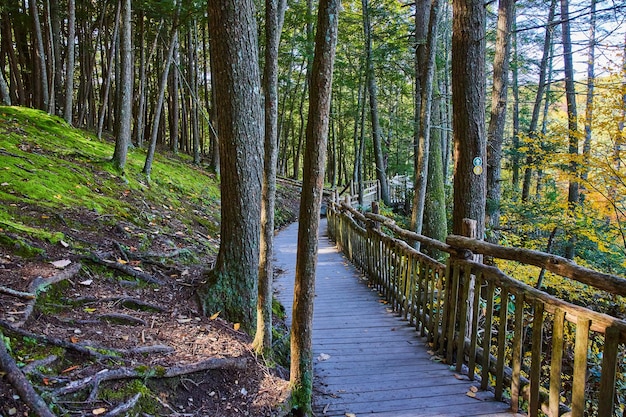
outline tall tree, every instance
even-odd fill
[[[592,127],[593,120],[594,100],[595,74],[595,57],[596,35],[596,0],[591,0],[589,31],[588,53],[587,66],[587,88],[585,108],[584,139],[583,146],[584,166],[581,175],[582,180],[585,181],[588,179],[588,167],[590,162]],[[581,192],[581,201],[584,196]]]
[[[496,230],[500,223],[501,175],[502,150],[504,138],[504,131],[506,116],[508,81],[509,72],[511,27],[514,19],[514,0],[499,0],[495,55],[493,67],[493,87],[491,101],[491,111],[487,135],[487,170],[486,225],[492,232],[489,236],[491,242],[498,243]]]
[[[572,46],[570,30],[569,11],[569,0],[561,0],[561,15],[562,35],[566,100],[567,104],[568,130],[569,144],[568,149],[570,156],[569,170],[568,205],[569,217],[575,217],[574,211],[579,201],[579,178],[577,158],[579,151],[576,97],[572,51]],[[569,238],[565,250],[565,256],[569,259],[574,259],[576,238],[570,229]]]
[[[34,33],[36,41],[36,48],[38,75],[35,79],[41,95],[41,102],[36,105],[45,111],[49,111],[49,87],[48,83],[46,54],[42,32],[42,28],[40,23],[38,5],[36,0],[33,0],[29,2],[31,14],[32,14]]]
[[[416,104],[415,118],[416,122],[415,143],[417,143],[416,151],[415,178],[415,189],[411,220],[411,229],[420,235],[422,231],[429,173],[430,137],[434,77],[436,65],[436,52],[439,12],[439,0],[425,0],[424,2],[431,5],[427,16],[431,17],[426,21],[422,21],[422,17],[417,16],[421,13],[416,12],[416,28],[420,25],[427,25],[426,40],[418,39],[416,50]]]
[[[112,162],[120,170],[124,170],[127,158],[128,149],[131,143],[131,129],[133,89],[133,69],[132,36],[131,19],[132,13],[131,4],[131,0],[122,0],[121,9],[121,42],[120,46],[121,50],[121,77],[119,85],[121,92],[119,115],[115,123],[118,123],[117,134]],[[67,107],[66,109],[66,117],[68,116]],[[71,110],[69,116],[71,120]]]
[[[312,331],[315,278],[317,258],[319,218],[323,189],[327,137],[328,133],[333,69],[337,39],[337,34],[340,0],[320,0],[319,6],[314,58],[313,62],[307,127],[304,172],[299,219],[298,239],[291,337],[291,353],[290,382],[294,407],[298,416],[312,416],[311,402],[312,398],[313,368]]]
[[[528,128],[528,138],[532,141],[536,141],[538,136],[538,124],[541,111],[541,105],[547,85],[546,80],[548,73],[548,64],[551,53],[551,47],[554,29],[554,20],[557,4],[557,0],[551,0],[544,38],[542,56],[539,68],[539,80],[537,86],[537,90],[534,102],[530,124]],[[526,157],[526,167],[524,173],[521,198],[523,202],[527,201],[530,195],[530,185],[532,177],[532,167],[534,159],[534,155],[530,151]]]
[[[72,112],[73,110],[74,78],[75,56],[75,44],[76,22],[76,9],[75,0],[68,0],[68,38],[67,45],[66,68],[66,80],[64,114],[64,118],[67,123],[72,124],[73,120]],[[130,30],[130,22],[128,25],[128,30]],[[132,62],[127,64],[132,67]]]
[[[389,197],[386,168],[382,139],[382,134],[379,116],[378,101],[378,89],[375,76],[372,45],[372,39],[369,6],[368,0],[362,0],[362,6],[363,24],[365,40],[366,68],[366,72],[367,90],[369,95],[370,115],[376,172],[376,177],[379,182],[381,198],[385,204],[389,205]]]
[[[452,70],[453,129],[455,153],[453,234],[462,234],[463,219],[468,218],[477,221],[477,237],[482,240],[484,233],[484,227],[486,192],[486,177],[482,165],[486,155],[485,120],[484,110],[485,96],[485,3],[479,0],[453,0]]]
[[[220,106],[216,109],[220,136],[221,192],[221,243],[215,266],[207,275],[207,283],[198,290],[204,313],[214,313],[220,311],[227,319],[240,323],[243,329],[252,332],[256,324],[255,320],[259,258],[263,145],[262,140],[262,122],[261,92],[258,59],[258,44],[254,0],[217,0],[208,2],[209,32],[212,57],[212,75],[215,79],[215,97]]]
[[[265,99],[264,104],[265,113],[264,162],[262,194],[260,255],[258,287],[257,314],[257,325],[255,339],[253,343],[257,352],[270,354],[272,345],[272,298],[273,266],[272,262],[273,250],[274,222],[276,195],[277,158],[278,154],[278,52],[286,4],[286,0],[266,0],[265,9],[265,59],[263,81]]]

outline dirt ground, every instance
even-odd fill
[[[213,264],[215,253],[206,250],[206,240],[211,238],[200,228],[182,233],[168,234],[159,229],[158,222],[149,230],[124,222],[112,222],[93,212],[85,210],[56,213],[39,212],[37,207],[21,206],[11,208],[47,218],[65,235],[68,243],[53,244],[39,241],[29,243],[45,251],[45,256],[20,257],[18,247],[0,246],[0,296],[0,329],[10,340],[10,353],[47,403],[54,403],[53,413],[60,415],[250,416],[255,417],[285,414],[277,406],[288,396],[286,371],[279,366],[268,367],[250,351],[251,338],[231,323],[218,316],[204,317],[199,313],[194,291],[203,281],[203,274]],[[0,417],[34,415],[5,377],[0,377]],[[150,207],[151,215],[170,226],[178,220],[166,208]],[[296,203],[280,195],[278,204],[297,210]],[[140,404],[130,411],[122,411],[135,400]],[[39,293],[35,300],[28,296],[34,292]]]

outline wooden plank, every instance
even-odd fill
[[[513,343],[511,355],[512,357],[512,370],[511,393],[511,407],[513,412],[519,411],[520,397],[520,381],[522,357],[523,335],[523,326],[519,325],[515,325],[513,339]],[[519,292],[514,294],[515,298],[515,323],[523,323],[524,311],[524,297],[523,293]]]
[[[560,394],[562,389],[561,378],[562,361],[564,345],[564,334],[565,312],[561,309],[557,309],[554,314],[554,318],[552,336],[552,356],[550,366],[549,411],[550,417],[559,417],[559,412]]]
[[[579,318],[576,326],[576,330],[574,354],[574,367],[573,376],[572,399],[571,405],[572,411],[572,417],[582,417],[584,413],[585,399],[585,388],[587,369],[588,343],[589,341],[589,331],[591,323],[589,319],[585,319]]]
[[[618,362],[617,358],[618,354],[618,347],[620,334],[618,329],[614,327],[609,327],[606,332],[604,346],[602,368],[602,372],[599,393],[600,391],[599,401],[598,416],[603,417],[608,417],[613,415],[614,407],[615,393],[616,371]]]
[[[366,251],[380,256],[384,253],[388,259],[367,256],[361,261],[365,268],[372,268],[380,274],[380,286],[373,291],[355,268],[347,264],[345,257],[336,252],[335,247],[323,234],[320,238],[316,291],[316,302],[313,321],[313,340],[315,383],[314,396],[314,411],[319,416],[344,416],[348,411],[358,415],[393,416],[493,415],[498,417],[508,406],[504,403],[489,401],[479,401],[466,395],[472,382],[465,377],[455,376],[446,364],[440,363],[428,352],[427,339],[419,337],[419,332],[399,315],[390,311],[393,306],[380,303],[382,289],[397,286],[404,287],[406,298],[393,299],[397,307],[403,307],[410,301],[409,316],[413,317],[431,312],[417,310],[415,304],[419,299],[425,307],[429,302],[433,308],[438,301],[433,296],[436,287],[440,298],[443,291],[432,282],[427,291],[418,296],[418,290],[407,277],[396,279],[400,272],[405,276],[411,268],[415,274],[423,271],[425,281],[428,273],[426,264],[420,272],[410,259],[390,259],[387,243],[372,241],[368,250],[361,244],[351,244],[355,257],[359,256],[356,251]],[[275,241],[276,265],[285,271],[276,278],[277,297],[285,305],[285,309],[290,315],[293,293],[293,272],[295,268],[295,243],[298,232],[290,227],[278,235]],[[421,327],[426,330],[426,323]]]
[[[541,375],[541,361],[543,334],[544,305],[537,301],[533,304],[534,310],[534,315],[532,325],[532,351],[531,358],[530,387],[529,414],[532,417],[537,417],[539,413],[540,401],[539,395]]]

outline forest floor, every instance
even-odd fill
[[[211,235],[206,222],[188,222],[173,205],[149,200],[146,193],[130,192],[118,178],[121,188],[118,192],[124,205],[142,213],[144,221],[136,221],[136,217],[79,207],[60,208],[34,202],[19,187],[16,176],[2,177],[0,172],[1,189],[0,205],[5,212],[0,220],[0,333],[25,382],[34,388],[55,415],[74,415],[269,416],[286,414],[279,406],[288,395],[286,370],[275,363],[266,364],[251,351],[251,336],[239,330],[238,324],[226,321],[216,312],[210,317],[203,316],[198,309],[195,292],[214,260],[219,242],[219,234]],[[36,159],[43,156],[49,165],[58,163],[68,165],[72,158],[35,145],[27,133],[15,149],[8,143],[0,145],[0,170],[13,170],[16,165],[36,173]],[[0,417],[35,415],[10,379],[16,374],[0,359]],[[298,203],[298,191],[288,186],[280,186],[277,206],[281,207],[283,224],[296,219]],[[95,184],[111,180],[111,172],[91,166]],[[195,213],[210,217],[209,208],[195,205]],[[60,238],[43,238],[35,231],[43,229]],[[11,128],[0,119],[0,134]]]

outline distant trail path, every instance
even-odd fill
[[[322,218],[316,285],[313,339],[316,377],[314,397],[314,410],[317,416],[345,416],[352,413],[359,417],[369,415],[394,417],[459,416],[513,416],[507,404],[493,401],[490,393],[478,392],[475,399],[467,395],[472,385],[479,385],[451,372],[448,366],[431,359],[425,338],[420,338],[413,328],[393,314],[388,312],[377,293],[369,289],[359,273],[341,254],[327,236],[326,220]],[[275,281],[279,299],[286,308],[289,322],[291,317],[296,256],[298,224],[294,223],[277,235],[275,241],[276,266],[285,271]]]

